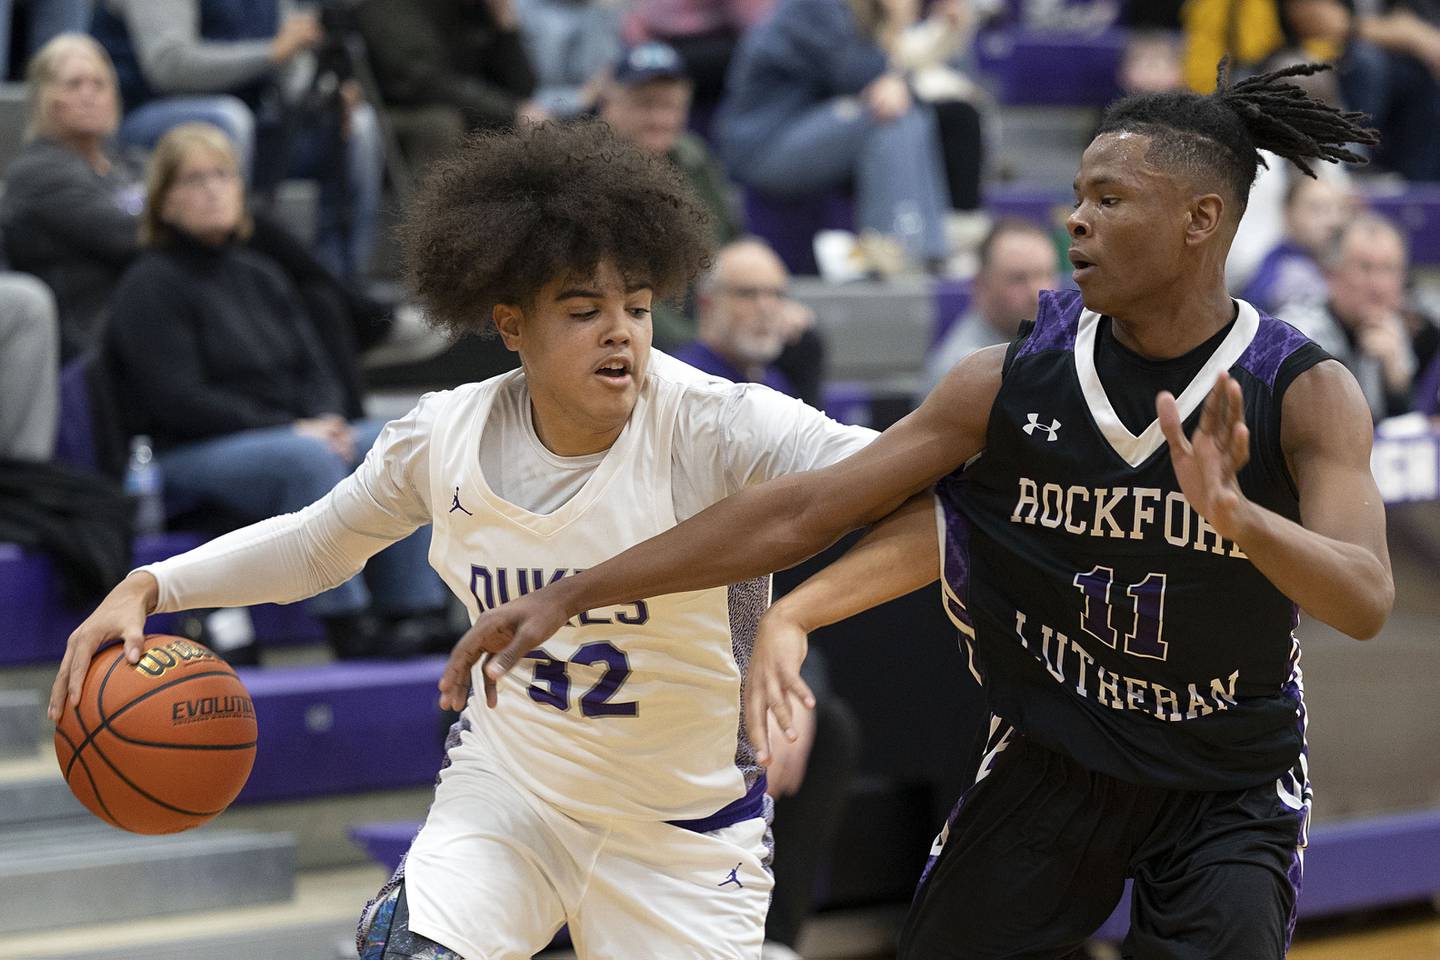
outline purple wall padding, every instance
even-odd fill
[[[944,278],[937,281],[935,285],[935,317],[931,340],[932,345],[939,343],[954,324],[969,308],[973,292],[972,281]]]
[[[348,832],[351,839],[364,849],[371,859],[384,866],[387,871],[393,872],[422,825],[421,821],[390,821],[358,824],[351,827]]]
[[[0,665],[58,660],[63,650],[64,636],[55,645],[55,612],[62,609],[59,579],[48,556],[38,552],[24,550],[16,544],[0,543],[0,636]]]
[[[987,78],[1001,103],[1020,105],[1104,106],[1118,95],[1117,72],[1125,47],[1126,33],[1122,30],[1107,30],[1096,33],[1081,33],[1013,28],[986,32],[977,39],[976,50],[980,70]]]
[[[830,381],[823,386],[822,408],[827,415],[842,423],[867,426],[873,422],[872,402],[874,393],[869,385],[859,381]]]
[[[0,665],[30,663],[59,662],[69,635],[90,611],[65,605],[60,580],[50,557],[43,552],[23,549],[16,544],[0,543]],[[265,645],[317,641],[323,637],[323,629],[317,620],[306,613],[302,604],[266,605],[250,608],[258,641]],[[136,538],[133,554],[134,566],[144,565],[189,550],[208,539],[204,534],[187,531],[175,531]],[[146,632],[167,633],[175,632],[175,614],[157,614],[147,620]]]
[[[259,734],[254,769],[237,803],[281,800],[433,784],[444,753],[437,686],[445,658],[429,657],[409,661],[351,661],[296,668],[247,668],[239,671],[254,701]]]
[[[63,366],[60,372],[59,389],[60,414],[53,457],[57,461],[81,468],[95,470],[97,463],[89,391],[86,381],[90,359],[82,357],[71,361]]]
[[[776,251],[792,274],[817,275],[818,269],[814,256],[813,241],[817,232],[826,229],[854,229],[853,201],[846,192],[838,189],[795,198],[780,198],[746,189],[744,193],[745,218],[750,232],[766,240]]]
[[[1391,816],[1367,818],[1312,827],[1304,864],[1304,874],[1298,915],[1304,919],[1383,906],[1430,900],[1440,889],[1440,809]],[[1099,940],[1120,941],[1129,929],[1130,894],[1128,882],[1121,903],[1096,935]]]
[[[1407,237],[1412,262],[1422,264],[1440,264],[1440,183],[1409,183],[1399,190],[1375,188],[1367,198],[1372,208],[1394,221]]]
[[[1047,228],[1064,225],[1064,220],[1070,211],[1071,201],[1069,185],[1045,182],[1015,181],[988,186],[985,193],[985,210],[995,218],[1012,217],[1029,220]]]
[[[67,606],[63,598],[61,580],[49,555],[41,551],[23,549],[16,544],[0,544],[0,665],[59,661],[64,651],[67,638],[90,611]],[[134,563],[140,565],[186,550],[198,543],[201,538],[190,534],[169,533],[137,538],[134,548]],[[169,619],[156,617],[146,625],[151,632],[166,632]]]

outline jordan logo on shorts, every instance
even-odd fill
[[[471,512],[464,508],[460,501],[458,493],[458,486],[456,486],[452,501],[452,506],[448,512],[452,513],[459,510],[469,516],[474,516]]]
[[[716,886],[722,887],[732,883],[738,887],[743,889],[744,885],[738,878],[738,871],[742,864],[738,862],[735,867],[730,871],[728,878]]]

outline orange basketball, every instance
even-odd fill
[[[101,650],[90,663],[77,709],[67,707],[56,727],[54,742],[59,765],[73,794],[95,815],[121,829],[144,834],[175,833],[203,824],[222,812],[236,797],[248,778],[254,759],[257,731],[252,698],[232,668],[206,647],[181,637],[147,634],[144,655],[136,665],[127,663],[120,644]]]

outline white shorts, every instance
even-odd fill
[[[692,960],[755,960],[759,958],[773,879],[768,871],[767,822],[755,817],[703,835],[666,823],[614,819],[596,823],[575,820],[473,757],[444,769],[429,816],[407,855],[404,870],[411,931],[454,950],[469,960],[528,960],[548,943],[566,922],[581,960]]]

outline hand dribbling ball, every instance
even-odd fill
[[[145,652],[135,665],[125,661],[123,644],[102,649],[90,662],[77,708],[66,705],[53,737],[57,758],[70,790],[92,813],[118,828],[141,834],[171,834],[203,824],[222,812],[238,795],[250,773],[255,754],[257,730],[252,698],[233,669],[205,646],[180,637],[152,634],[145,637]]]

